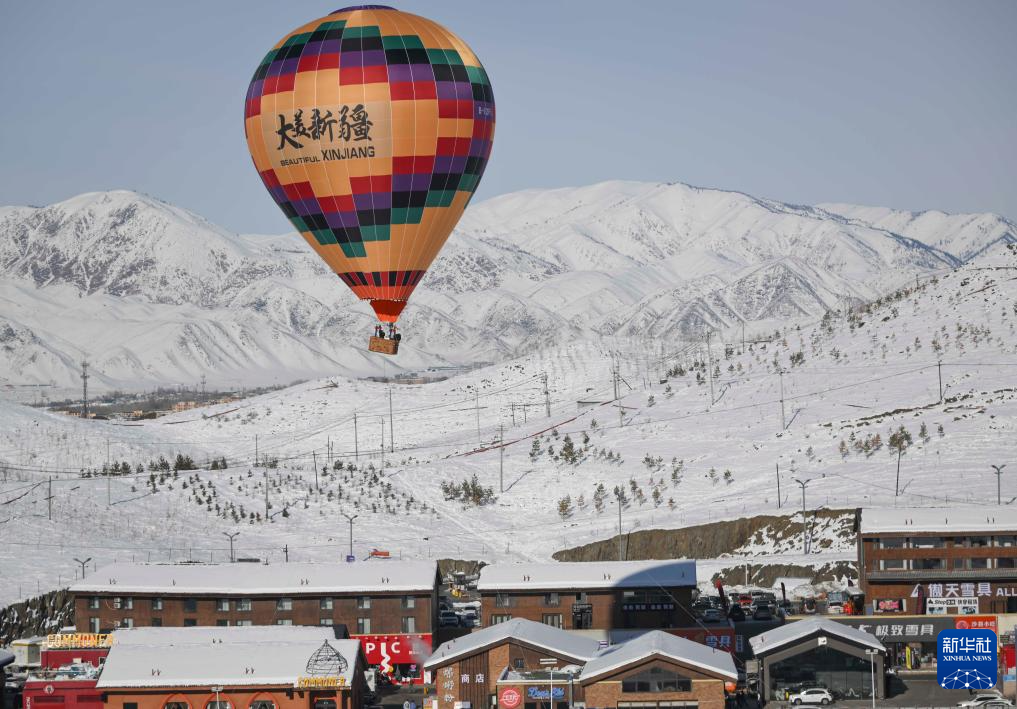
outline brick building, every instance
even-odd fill
[[[116,564],[101,568],[71,587],[78,631],[98,633],[120,628],[150,627],[299,625],[308,626],[345,625],[351,636],[363,639],[369,662],[402,681],[422,681],[421,665],[432,649],[432,632],[438,621],[438,572],[436,562],[377,560],[356,563],[212,564]]]
[[[424,665],[434,676],[437,694],[432,709],[482,709],[489,706],[504,709],[564,709],[577,703],[593,709],[680,707],[724,708],[726,683],[737,681],[737,672],[731,654],[660,631],[649,631],[621,644],[601,649],[597,641],[540,623],[522,619],[513,619],[443,644]]]
[[[643,629],[676,628],[693,625],[691,607],[696,581],[696,565],[694,560],[655,561],[493,564],[481,569],[478,587],[482,602],[482,621],[486,626],[521,617],[563,629]]]
[[[264,627],[137,628],[119,631],[95,687],[104,695],[103,709],[360,709],[365,691],[364,676],[365,662],[358,640],[336,640],[331,628],[285,627]]]
[[[937,614],[983,614],[1017,612],[1017,513],[988,506],[980,508],[923,508],[861,509],[858,514],[858,549],[860,585],[875,613]]]

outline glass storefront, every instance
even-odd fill
[[[872,682],[870,661],[832,649],[827,646],[821,646],[772,664],[767,672],[770,686],[770,699],[784,700],[787,694],[800,691],[805,688],[820,687],[830,690],[837,699],[872,698]]]

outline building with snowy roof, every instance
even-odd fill
[[[885,698],[884,673],[885,647],[873,634],[826,618],[817,617],[785,624],[753,637],[749,641],[759,665],[759,685],[766,700],[783,700],[788,691],[795,691],[802,687],[824,687],[839,695],[870,699],[874,688],[878,699]]]
[[[118,630],[96,686],[106,697],[104,706],[119,709],[185,709],[190,706],[221,709],[358,709],[363,705],[365,660],[358,640],[336,640],[331,628],[274,626],[270,628],[246,627],[140,628]]]
[[[976,508],[957,507],[862,509],[858,512],[858,545],[860,585],[873,609],[881,613],[923,614],[989,614],[1017,612],[1017,513],[1006,507],[985,506]]]
[[[481,595],[483,620],[486,626],[517,618],[524,618],[561,628],[606,630],[624,628],[641,629],[682,627],[692,625],[691,602],[697,579],[695,560],[677,560],[525,563],[490,564],[481,570],[478,586]]]

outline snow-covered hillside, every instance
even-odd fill
[[[862,301],[915,276],[949,269],[990,244],[1015,238],[1013,225],[995,215],[909,216],[858,207],[809,208],[680,184],[610,182],[582,188],[520,192],[472,206],[405,312],[403,350],[396,360],[383,360],[364,351],[364,339],[372,324],[369,313],[296,235],[273,237],[236,235],[184,210],[133,192],[90,193],[44,208],[0,208],[0,382],[78,388],[77,363],[88,357],[97,389],[131,389],[197,381],[203,373],[214,387],[282,383],[296,379],[337,374],[353,376],[453,362],[501,361],[533,350],[554,337],[639,336],[699,340],[707,329],[749,328],[759,333],[789,321],[808,322],[830,309]]]
[[[883,295],[868,305],[832,312],[812,325],[787,327],[743,348],[739,338],[717,336],[710,346],[636,337],[562,338],[524,356],[434,385],[392,387],[392,421],[387,385],[346,379],[318,380],[260,397],[129,425],[71,419],[0,403],[0,556],[0,603],[74,578],[76,557],[102,563],[116,559],[219,559],[229,552],[223,532],[240,530],[238,553],[282,561],[285,545],[292,560],[336,560],[346,553],[348,528],[340,513],[356,513],[353,544],[359,558],[375,547],[413,558],[545,559],[561,548],[610,537],[618,528],[615,486],[623,491],[622,529],[671,528],[742,516],[794,513],[802,502],[794,477],[808,482],[807,503],[810,507],[995,505],[997,480],[989,466],[1013,459],[1017,422],[1017,245],[997,244],[968,264]],[[746,538],[743,553],[782,551],[767,561],[824,563],[853,557],[850,544],[817,549],[810,557]],[[225,458],[226,470],[149,471],[149,462],[180,453],[202,466]],[[127,462],[133,472],[115,477],[80,477],[81,468],[100,468],[107,460]],[[889,438],[903,427],[912,441],[901,458],[900,482]],[[1002,503],[1017,511],[1017,486],[1004,474]],[[479,506],[453,499],[472,477],[466,496],[492,499]],[[704,564],[704,571],[738,564],[734,557]],[[613,402],[614,369],[619,371],[620,402]]]

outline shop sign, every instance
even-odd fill
[[[875,636],[882,641],[891,643],[934,642],[939,632],[943,630],[954,629],[954,617],[926,617],[889,621],[876,621],[864,619],[850,619],[830,618],[833,620],[869,633]]]
[[[928,598],[926,601],[926,615],[947,615],[952,611],[957,614],[966,615],[974,615],[978,613],[978,608],[979,602],[977,598]]]
[[[553,689],[544,689],[532,686],[527,688],[527,699],[551,699],[551,693],[553,690],[553,699],[563,699],[565,696],[565,687],[553,687]]]
[[[896,613],[904,613],[906,608],[904,599],[877,599],[873,601],[873,611],[876,613],[887,613],[891,612]]]
[[[49,634],[47,637],[47,647],[50,649],[74,649],[97,648],[108,648],[112,646],[113,642],[113,634],[77,633],[73,634]]]
[[[337,676],[330,677],[324,676],[302,676],[297,678],[295,686],[300,689],[330,689],[346,687],[346,677]]]
[[[998,634],[996,616],[972,615],[965,615],[964,617],[960,617],[955,620],[955,628],[960,630],[975,629],[986,629]]]
[[[622,610],[627,612],[632,611],[642,612],[645,611],[672,611],[676,608],[674,603],[628,603],[622,605]]]
[[[1017,597],[1017,586],[1004,587],[1000,585],[993,591],[991,582],[968,582],[966,583],[932,583],[924,584],[925,594],[928,599],[941,598],[964,598],[997,597],[1006,598]],[[910,594],[912,598],[917,598],[922,589],[923,584],[916,584]]]
[[[352,638],[360,640],[364,651],[366,660],[368,665],[380,667],[384,672],[393,672],[393,665],[418,665],[423,663],[431,653],[432,636],[428,634],[359,635],[355,633]]]
[[[499,706],[504,707],[504,709],[515,709],[522,703],[522,697],[519,691],[511,687],[506,687],[499,692],[498,701]]]

